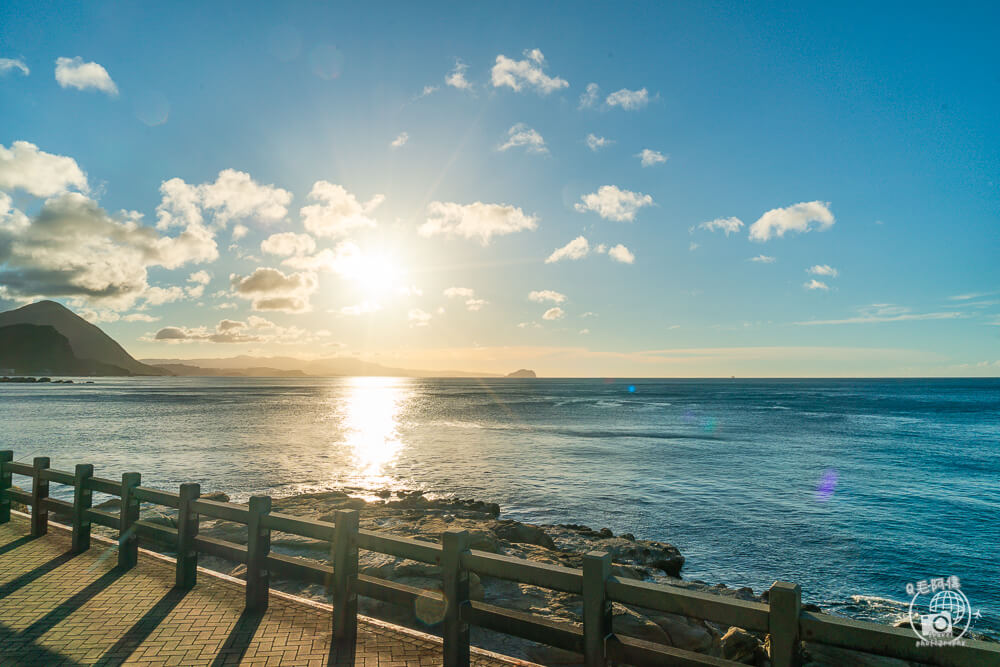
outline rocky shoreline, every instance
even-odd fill
[[[455,527],[469,531],[473,549],[565,567],[581,567],[583,554],[596,550],[611,553],[614,575],[638,580],[652,581],[745,600],[767,602],[767,592],[758,595],[749,587],[736,589],[681,579],[684,557],[672,544],[639,539],[628,533],[617,535],[607,528],[597,530],[578,524],[534,525],[501,518],[498,504],[468,499],[428,498],[420,491],[385,491],[376,492],[377,500],[367,500],[339,490],[274,498],[272,511],[332,522],[336,509],[359,509],[361,528],[438,543],[443,530]],[[697,619],[615,603],[613,610],[614,629],[621,634],[760,667],[770,666],[767,635]],[[529,585],[471,574],[471,598],[556,621],[581,624],[582,597]],[[364,550],[360,551],[359,573],[426,589],[440,590],[440,567]],[[478,646],[526,660],[551,665],[581,664],[575,654],[474,627],[473,642]],[[359,612],[427,632],[434,632],[442,611],[433,605],[409,609],[361,597]],[[909,662],[804,643],[802,664],[810,666],[851,664],[861,667],[905,667]],[[326,542],[275,531],[271,535],[271,549],[275,552],[327,563],[329,546]],[[200,534],[245,544],[247,540],[245,525],[201,517]],[[323,586],[272,576],[273,588],[318,601],[329,601]],[[240,578],[246,570],[243,565],[202,554],[200,565]],[[142,518],[176,527],[176,513],[161,507],[142,506]],[[113,510],[119,503],[117,497],[97,506]],[[224,493],[202,496],[214,500],[228,500]],[[807,610],[820,611],[815,605],[804,605]]]

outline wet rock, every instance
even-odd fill
[[[614,534],[610,529],[605,527],[605,528],[600,529],[599,533],[600,537],[605,538],[613,538]]]
[[[537,545],[550,549],[556,549],[555,542],[546,533],[543,529],[537,526],[509,520],[502,520],[493,525],[493,532],[501,539],[511,542]]]

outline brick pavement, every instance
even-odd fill
[[[0,665],[167,665],[220,667],[224,665],[356,665],[360,667],[394,667],[441,664],[441,647],[436,638],[375,621],[360,619],[355,659],[330,651],[331,613],[328,607],[272,592],[269,608],[262,614],[244,614],[244,589],[242,583],[200,572],[196,588],[186,592],[173,589],[174,563],[141,551],[138,567],[126,572],[117,571],[114,548],[96,539],[88,552],[74,557],[68,555],[69,535],[52,527],[48,535],[34,540],[27,538],[28,524],[24,517],[14,516],[9,524],[0,525]],[[473,653],[474,666],[522,664],[485,653]]]

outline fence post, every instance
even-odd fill
[[[269,495],[251,496],[249,504],[246,585],[246,610],[251,611],[263,611],[268,607],[269,585],[269,572],[267,568],[267,559],[270,548],[270,530],[262,525],[263,517],[271,511],[272,500]]]
[[[87,512],[92,506],[92,491],[87,484],[93,474],[93,464],[77,464],[75,468],[74,481],[74,493],[72,523],[72,553],[81,553],[89,549],[91,540],[91,521]]]
[[[10,497],[4,492],[12,487],[12,472],[6,468],[5,464],[13,461],[13,450],[4,450],[0,452],[0,524],[6,523],[10,521],[11,502]]]
[[[49,496],[49,481],[41,479],[41,471],[50,467],[50,457],[35,457],[33,463],[31,523],[31,537],[38,537],[46,534],[48,525],[48,510],[43,507],[43,501]]]
[[[794,667],[797,663],[799,639],[799,618],[801,610],[801,587],[797,584],[778,581],[771,586],[768,600],[770,609],[769,614],[769,623],[771,658],[772,667]]]
[[[192,588],[196,583],[197,575],[198,555],[194,545],[194,541],[199,529],[199,515],[192,510],[192,503],[200,497],[200,483],[182,483],[180,487],[178,517],[177,521],[178,539],[176,559],[175,587],[185,590]]]
[[[138,557],[138,541],[134,526],[139,517],[139,504],[138,499],[134,494],[134,489],[141,484],[141,473],[123,473],[122,478],[118,557],[118,566],[123,569],[130,569],[136,565]]]
[[[604,667],[606,663],[606,639],[612,632],[612,606],[606,595],[606,581],[611,573],[611,555],[604,552],[591,551],[583,556],[583,622],[585,667]]]
[[[469,574],[462,562],[462,556],[469,552],[471,541],[467,530],[449,529],[442,534],[442,552],[441,563],[443,574],[443,590],[445,609],[443,624],[443,664],[447,667],[469,666],[470,662],[470,627],[462,618],[462,611],[469,603]]]
[[[334,585],[333,596],[333,631],[338,653],[343,653],[352,657],[355,649],[357,632],[357,612],[358,534],[359,514],[357,510],[338,510],[335,514],[335,527],[332,548]]]

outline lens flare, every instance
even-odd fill
[[[819,502],[825,502],[831,498],[836,488],[838,476],[836,470],[832,469],[826,469],[823,473],[816,489],[816,500]]]

